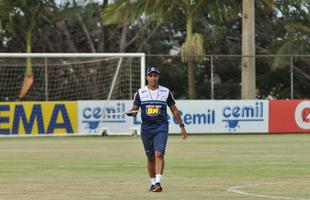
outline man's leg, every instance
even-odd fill
[[[155,154],[153,148],[154,150],[153,143],[153,138],[148,134],[141,134],[141,139],[142,137],[143,144],[147,158],[147,168],[151,182],[151,186],[149,190],[149,191],[153,191],[156,181],[155,174],[156,176],[155,169]]]
[[[165,150],[167,141],[168,135],[166,131],[161,131],[163,132],[159,132],[154,138],[155,157],[155,163],[156,181],[155,187],[153,191],[154,192],[160,192],[162,191],[161,182],[161,177],[163,173],[164,169],[165,162],[164,159]]]
[[[149,191],[153,191],[156,183],[156,178],[155,174],[156,176],[155,169],[155,155],[153,151],[152,155],[147,157],[147,167],[149,175],[151,182],[151,186],[149,190]]]
[[[150,178],[155,178],[155,174],[156,176],[155,171],[155,154],[153,153],[152,155],[147,158],[147,167]]]
[[[156,165],[155,166],[155,170],[153,170],[157,173],[155,174],[159,174],[162,175],[164,170],[164,156],[161,152],[155,151],[155,161]]]
[[[162,175],[164,170],[164,164],[165,166],[164,157],[165,151],[168,137],[168,133],[164,131],[160,132],[154,137],[155,161],[155,170],[156,174],[158,174]]]

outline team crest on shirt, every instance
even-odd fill
[[[160,114],[160,108],[163,106],[159,105],[155,105],[157,106],[151,105],[147,105],[146,108],[146,114],[149,116],[156,116]]]

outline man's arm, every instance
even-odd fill
[[[136,117],[135,116],[137,115],[139,108],[139,106],[141,102],[139,92],[136,92],[134,96],[134,100],[133,105],[131,109],[128,113],[125,114],[128,116]]]
[[[179,113],[179,111],[175,105],[176,104],[172,105],[171,104],[170,109],[173,115],[177,120],[179,125],[180,125],[182,138],[184,141],[187,137],[187,132],[185,128],[184,124],[181,117]]]
[[[135,105],[133,105],[130,111],[138,111],[139,110],[139,106]],[[135,117],[136,116],[138,112],[130,112],[132,113],[128,113],[125,115]]]

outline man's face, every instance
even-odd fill
[[[150,74],[146,76],[147,82],[148,80],[148,85],[150,86],[154,86],[153,87],[158,85],[159,78],[159,74],[155,73],[157,72],[154,72],[150,73]]]

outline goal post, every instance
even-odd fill
[[[130,135],[138,130],[137,124],[133,127],[132,122],[124,114],[120,115],[105,115],[113,112],[124,112],[132,106],[132,100],[135,92],[141,87],[145,85],[145,53],[0,53],[0,136],[24,136],[29,135],[33,136],[60,135],[98,135],[102,134],[115,135]],[[32,75],[26,74],[26,72],[32,71]],[[32,70],[26,69],[30,66]]]
[[[145,53],[0,53],[0,101],[14,101],[19,100],[20,91],[25,83],[26,62],[27,58],[31,58],[32,62],[33,81],[29,87],[29,89],[23,99],[29,101],[53,101],[66,100],[70,101],[81,100],[98,100],[121,99],[131,99],[135,91],[139,88],[145,85]]]

